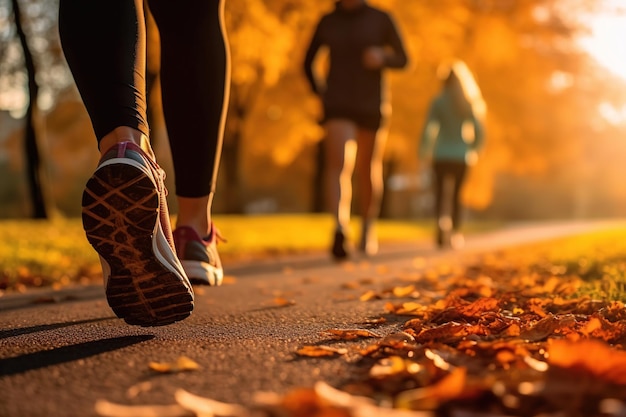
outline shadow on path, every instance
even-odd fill
[[[13,358],[0,359],[0,377],[18,374],[28,371],[77,360],[120,349],[136,344],[144,342],[154,338],[154,335],[138,335],[96,340],[28,354],[21,355]]]
[[[112,316],[110,317],[106,317],[83,320],[77,321],[40,325],[28,327],[4,330],[0,330],[0,340],[12,337],[28,334],[47,331],[78,325],[110,320],[117,319]]]
[[[0,297],[0,312],[20,309],[35,308],[44,305],[64,304],[70,302],[76,302],[103,299],[105,297],[103,285],[100,284],[96,285],[74,285],[58,290],[49,288],[33,289],[23,294],[14,294],[10,296]]]

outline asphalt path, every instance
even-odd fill
[[[194,313],[184,322],[157,328],[131,327],[115,317],[109,309],[101,286],[77,286],[55,291],[46,289],[0,297],[0,417],[96,416],[95,403],[100,400],[129,405],[175,404],[174,392],[180,388],[197,395],[221,401],[250,405],[258,392],[286,393],[298,387],[310,387],[320,379],[334,386],[340,386],[354,376],[356,364],[350,356],[331,359],[297,357],[294,352],[301,346],[332,342],[322,333],[329,329],[369,328],[381,335],[396,332],[404,321],[392,320],[373,328],[363,323],[368,319],[384,316],[384,300],[359,301],[359,296],[368,290],[379,290],[414,281],[422,271],[441,263],[450,264],[469,262],[474,255],[513,245],[580,233],[595,229],[616,227],[617,222],[596,221],[541,224],[521,224],[467,238],[466,247],[461,251],[436,250],[430,242],[417,241],[382,245],[380,253],[376,257],[355,259],[345,263],[333,263],[326,253],[313,253],[236,262],[226,266],[227,283],[220,287],[197,287]],[[149,369],[150,362],[172,363],[182,356],[192,359],[201,367],[192,371],[161,374]],[[339,347],[355,342],[333,342]]]

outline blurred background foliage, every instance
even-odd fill
[[[476,76],[488,106],[486,147],[463,192],[472,218],[504,220],[555,218],[581,218],[621,216],[626,205],[626,189],[622,186],[626,173],[626,124],[623,110],[626,100],[626,81],[598,64],[578,42],[589,30],[587,17],[612,6],[604,0],[369,0],[370,4],[392,11],[412,61],[407,69],[388,73],[393,109],[385,161],[387,184],[382,215],[391,218],[417,218],[430,215],[430,190],[417,163],[417,146],[429,102],[441,86],[435,74],[440,63],[457,57],[466,61]],[[318,123],[321,106],[307,88],[302,69],[304,51],[319,17],[334,8],[334,0],[226,0],[226,22],[232,57],[231,95],[215,209],[216,213],[302,213],[319,211],[318,145],[324,134]],[[47,199],[56,214],[71,218],[79,214],[82,188],[96,165],[98,156],[93,132],[61,53],[56,26],[58,0],[19,0],[22,22],[34,60],[39,87],[40,147]],[[28,98],[23,54],[16,34],[12,0],[0,0],[0,110],[0,182],[0,218],[30,218],[32,207],[27,189],[23,115]],[[158,34],[148,18],[150,117],[153,141],[160,162],[168,172],[171,191],[173,178],[166,131],[161,113],[158,77]]]

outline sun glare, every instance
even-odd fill
[[[622,14],[616,14],[612,15],[604,14],[603,15],[595,16],[590,19],[591,35],[581,39],[581,44],[591,55],[597,59],[599,63],[626,80],[626,48],[623,43],[626,39],[626,15]]]

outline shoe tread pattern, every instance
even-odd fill
[[[155,256],[153,248],[153,236],[156,223],[159,219],[159,195],[151,178],[134,165],[112,164],[101,167],[88,182],[83,197],[83,211],[82,218],[88,241],[109,265],[111,273],[106,286],[107,301],[117,316],[124,319],[128,324],[143,326],[158,326],[170,324],[184,319],[190,315],[193,308],[193,294],[180,276],[169,269]]]

